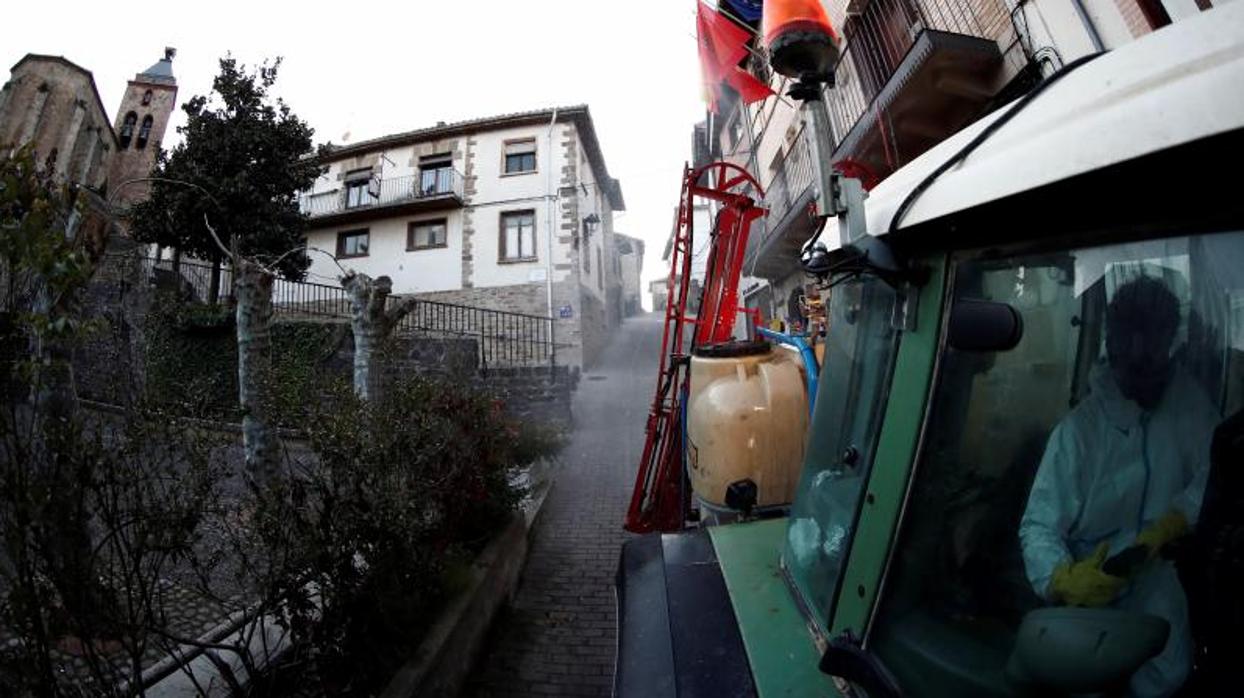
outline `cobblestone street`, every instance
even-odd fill
[[[626,320],[613,335],[598,365],[583,374],[574,402],[576,430],[533,534],[532,548],[515,601],[499,619],[475,680],[465,693],[480,698],[495,696],[608,696],[611,692],[615,642],[615,605],[613,582],[620,546],[627,536],[621,527],[643,441],[644,422],[652,396],[662,326],[660,313],[652,313]]]

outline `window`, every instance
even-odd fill
[[[136,149],[144,149],[149,139],[153,123],[153,116],[147,115],[143,119],[135,144]]]
[[[1014,350],[988,353],[944,349],[923,444],[871,644],[911,695],[1012,695],[1003,676],[1018,626],[1028,611],[1060,601],[1051,570],[1068,559],[1084,559],[1104,542],[1111,558],[1133,545],[1139,532],[1173,508],[1201,508],[1196,535],[1219,541],[1215,512],[1234,497],[1216,489],[1223,465],[1212,461],[1210,442],[1224,415],[1238,415],[1244,400],[1244,233],[1237,232],[1044,253],[964,254],[955,265],[954,301],[984,299],[1008,304],[1022,315],[1024,335]],[[1174,556],[1181,574],[1163,556],[1122,572],[1128,584],[1111,606],[1160,616],[1171,622],[1170,651],[1158,655],[1165,669],[1136,672],[1129,693],[1173,694],[1191,666],[1193,628],[1233,604],[1214,599],[1213,586],[1198,587],[1207,577],[1182,573],[1213,566],[1192,547]],[[1146,399],[1150,375],[1167,375]],[[1143,369],[1129,378],[1127,361]]]
[[[585,273],[590,275],[592,267],[591,260],[591,249],[589,245],[584,251],[583,259],[584,269]],[[587,239],[585,233],[585,240]]]
[[[420,158],[420,173],[419,196],[428,196],[451,193],[453,189],[452,154],[442,154]]]
[[[134,112],[128,112],[124,118],[119,136],[120,146],[123,149],[128,148],[133,137],[135,127],[137,123],[137,114]]]
[[[870,473],[897,348],[897,332],[890,324],[896,293],[876,277],[865,277],[834,288],[830,302],[830,323],[823,365],[835,367],[822,377],[801,480],[788,527],[783,560],[796,589],[823,633],[827,631],[864,492],[863,487]]]
[[[412,250],[447,247],[447,222],[444,218],[439,220],[411,222],[408,227],[408,234],[407,249]]]
[[[507,141],[504,146],[504,167],[503,171],[506,175],[536,171],[536,142],[534,138],[518,141]]]
[[[371,167],[347,172],[345,179],[345,207],[350,208],[371,205],[378,196],[373,180]]]
[[[337,248],[337,256],[342,258],[367,256],[369,251],[369,229],[361,229],[342,232],[338,233]]]
[[[535,215],[533,210],[501,213],[500,261],[504,262],[521,261],[534,261],[537,257],[535,247]]]
[[[602,262],[602,252],[599,246],[596,250],[596,257],[598,273],[597,275],[598,287],[599,289],[603,290],[603,283],[605,271]]]
[[[142,105],[146,106],[150,104],[152,100],[153,94],[152,90],[149,89],[144,92],[141,102]]]

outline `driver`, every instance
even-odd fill
[[[1191,669],[1193,649],[1188,620],[1187,601],[1172,563],[1157,555],[1164,544],[1187,532],[1198,516],[1208,471],[1210,439],[1218,415],[1191,377],[1176,368],[1172,350],[1180,319],[1178,300],[1162,281],[1143,275],[1119,287],[1106,312],[1107,363],[1095,366],[1090,378],[1091,394],[1071,411],[1053,431],[1040,464],[1019,529],[1027,576],[1035,591],[1049,602],[1075,606],[1108,606],[1156,615],[1170,621],[1171,631],[1164,650],[1133,674],[1130,693],[1141,696],[1168,696],[1181,686]],[[1142,563],[1130,573],[1111,574],[1102,569],[1107,559],[1135,546],[1143,546]]]

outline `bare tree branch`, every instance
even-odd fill
[[[386,313],[385,322],[388,327],[393,327],[411,312],[419,304],[419,299],[415,297],[410,297],[404,299],[392,308]]]
[[[237,260],[233,254],[223,243],[215,230],[210,223],[206,213],[204,213],[204,223],[211,236],[226,257],[236,264]]]

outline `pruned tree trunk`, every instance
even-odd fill
[[[341,283],[349,295],[351,306],[351,324],[354,340],[353,384],[356,393],[360,398],[375,402],[382,398],[384,385],[383,370],[377,359],[384,344],[399,321],[412,310],[417,300],[408,299],[386,313],[385,307],[392,290],[392,281],[387,275],[374,279],[358,272],[349,272],[341,278]]]
[[[34,399],[39,408],[38,412],[45,421],[57,424],[69,424],[77,415],[78,400],[74,381],[71,350],[65,346],[63,340],[53,336],[45,329],[36,329],[31,338],[30,354],[33,358],[38,375],[33,384],[35,389]],[[54,304],[45,282],[40,279],[32,309],[33,315],[51,320],[56,317]]]
[[[243,258],[238,260],[234,269],[237,301],[236,316],[238,351],[238,371],[239,401],[243,412],[242,423],[245,460],[248,475],[257,482],[268,481],[276,475],[278,468],[279,444],[270,413],[271,406],[270,393],[271,339],[273,277],[254,262]]]

